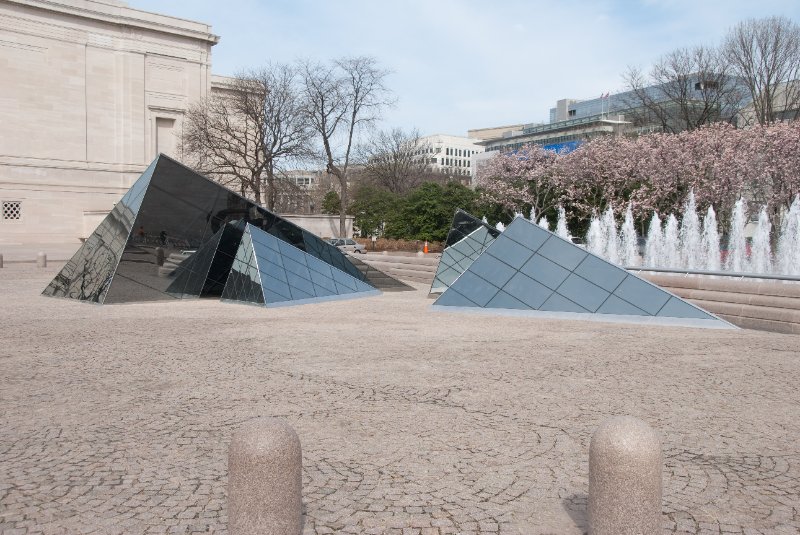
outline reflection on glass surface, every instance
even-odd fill
[[[641,279],[522,218],[516,218],[502,235],[491,242],[486,249],[438,298],[434,305],[559,312],[608,314],[630,316],[650,316],[721,321],[695,306]]]
[[[336,247],[161,154],[151,165],[44,291],[44,295],[59,296],[100,303],[112,303],[200,297],[221,295],[236,253],[244,224],[248,223],[362,281],[366,278]],[[157,264],[159,248],[166,261],[162,267]]]
[[[446,247],[443,252],[429,293],[440,293],[452,284],[483,252],[499,235],[500,231],[490,226],[479,219],[459,209],[455,214],[453,222],[446,241]]]
[[[260,304],[267,306],[310,302],[350,296],[354,297],[380,293],[368,284],[321,260],[251,225],[247,225],[235,255],[231,271],[222,293],[222,299]]]
[[[137,212],[141,204],[157,163],[154,161],[145,171],[85,242],[44,290],[43,295],[55,297],[63,297],[98,303],[103,303],[131,232]]]

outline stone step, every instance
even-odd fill
[[[359,258],[356,258],[352,255],[347,255],[350,261],[365,277],[368,283],[380,290],[385,291],[406,291],[414,289],[386,272],[375,267]]]
[[[698,306],[740,327],[745,328],[793,334],[800,334],[800,284],[765,280],[737,280],[729,278],[713,278],[701,276],[670,275],[650,272],[636,273],[670,292],[689,301]]]

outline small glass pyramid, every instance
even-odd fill
[[[440,293],[446,290],[493,241],[501,232],[469,214],[459,209],[456,213],[446,241],[446,246],[441,257],[431,286],[430,293]]]
[[[377,295],[381,292],[368,284],[321,260],[249,224],[244,231],[222,294],[222,299],[271,307]]]
[[[595,255],[523,218],[516,218],[450,286],[434,303],[434,308],[444,310],[450,307],[481,309],[565,318],[664,324],[719,328],[735,328],[731,324]]]

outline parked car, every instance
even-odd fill
[[[365,253],[365,247],[352,239],[333,238],[328,241],[342,251],[363,254]]]

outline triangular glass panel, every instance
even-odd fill
[[[237,249],[242,236],[243,224],[227,223],[204,244],[188,258],[181,263],[170,276],[175,278],[166,291],[171,294],[184,298],[195,297],[220,296],[232,266]]]
[[[43,295],[54,297],[63,297],[101,304],[105,301],[106,296],[128,240],[134,227],[134,223],[158,161],[154,161],[137,180],[101,223],[43,291]]]
[[[242,301],[241,294],[234,290],[234,285],[241,280],[248,280],[249,287],[260,287],[263,300],[259,303],[268,307],[324,301],[381,294],[378,290],[345,272],[305,252],[282,241],[275,236],[248,224],[245,229],[239,248],[236,253],[232,271],[222,293],[222,299],[230,301]],[[244,301],[254,302],[251,298]]]
[[[548,315],[557,317],[722,328],[735,328],[731,324],[595,255],[523,218],[516,218],[501,235],[496,237],[462,274],[451,283],[434,304],[435,309],[443,310],[449,307],[461,307],[512,311],[516,314]]]

